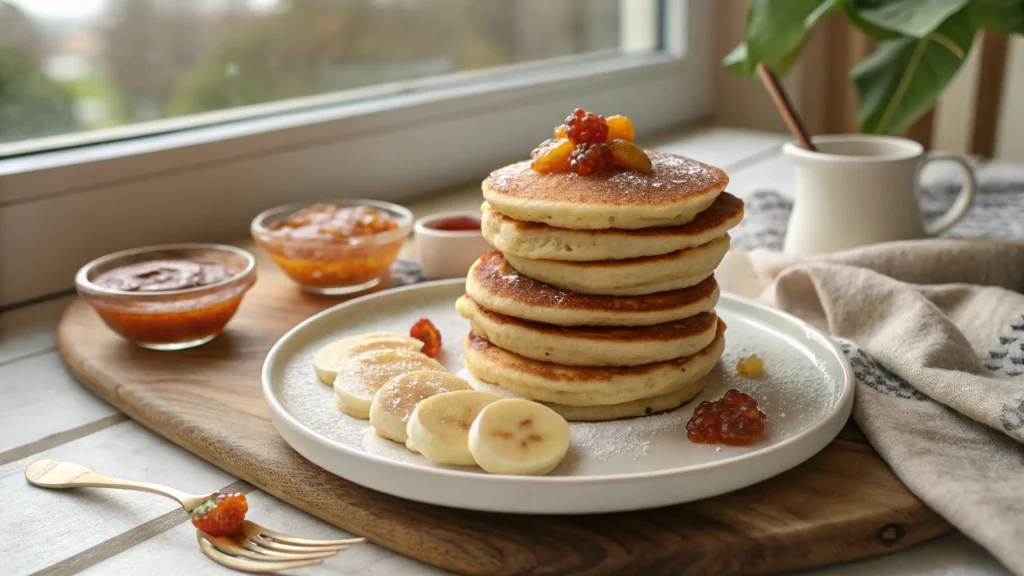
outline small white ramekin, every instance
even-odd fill
[[[414,235],[425,277],[430,280],[450,278],[465,277],[473,263],[481,256],[493,249],[484,238],[480,229],[451,231],[432,228],[431,226],[448,219],[468,217],[480,221],[481,215],[479,211],[460,211],[433,214],[415,221]]]

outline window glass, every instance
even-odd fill
[[[653,50],[657,46],[654,3],[632,0],[0,0],[0,144],[114,127],[466,71],[589,53]]]

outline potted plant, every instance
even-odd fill
[[[850,23],[878,42],[877,48],[850,72],[858,98],[858,122],[864,133],[900,134],[930,109],[965,61],[979,32],[983,30],[1000,34],[1024,34],[1024,0],[751,0],[746,19],[745,40],[722,61],[729,70],[755,78],[757,64],[762,61],[782,76],[796,60],[812,29],[829,15],[841,11]]]

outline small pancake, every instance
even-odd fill
[[[585,176],[569,173],[540,173],[532,170],[529,162],[520,162],[492,172],[482,185],[484,198],[499,212],[518,220],[544,223],[556,227],[574,229],[635,229],[662,226],[677,226],[691,221],[714,202],[730,180],[724,171],[689,158],[667,153],[647,151],[652,163],[652,171],[648,173],[621,169]]]
[[[498,251],[493,251],[481,257],[471,268],[467,277],[466,290],[468,295],[481,306],[493,312],[520,319],[562,326],[645,326],[678,320],[713,310],[718,301],[719,291],[716,281],[711,277],[692,287],[644,296],[624,297],[585,295],[557,288],[519,274]]]
[[[674,410],[691,401],[704,390],[706,378],[698,379],[674,392],[649,398],[619,404],[600,406],[573,406],[543,402],[547,406],[567,420],[579,422],[594,422],[609,421],[649,416]],[[499,386],[482,381],[466,370],[458,374],[468,381],[474,389],[492,392],[508,397],[521,397]]]
[[[694,286],[712,275],[730,247],[730,238],[727,234],[703,245],[663,255],[621,260],[610,260],[594,262],[574,262],[551,260],[531,260],[505,253],[505,258],[520,274],[558,288],[584,294],[622,296],[644,295]]]
[[[485,202],[483,207],[482,232],[489,243],[502,252],[523,258],[568,261],[590,261],[626,259],[665,254],[702,245],[724,235],[742,220],[744,213],[744,201],[724,191],[709,208],[699,213],[693,221],[681,226],[649,228],[634,230],[611,229],[601,230],[575,230],[553,227],[545,224],[516,220],[497,211]]]
[[[465,363],[467,370],[482,381],[498,385],[528,399],[572,406],[599,406],[620,404],[672,393],[690,385],[707,375],[714,367],[723,353],[725,324],[719,319],[715,338],[710,345],[693,355],[672,360],[631,367],[585,367],[567,366],[528,359],[498,347],[470,331],[464,345]]]
[[[497,346],[530,359],[572,366],[634,366],[669,360],[697,353],[711,343],[716,335],[717,317],[714,312],[705,312],[688,318],[655,325],[631,328],[617,327],[564,327],[522,320],[493,312],[480,306],[466,295],[456,301],[456,309],[470,324],[475,334]]]
[[[594,422],[618,420],[652,415],[673,410],[680,407],[699,395],[705,388],[704,378],[699,378],[673,392],[649,398],[617,404],[604,406],[571,406],[552,403],[543,403],[568,421],[579,421]]]

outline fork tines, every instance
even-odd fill
[[[236,570],[253,573],[264,573],[285,570],[318,564],[325,558],[331,557],[355,544],[363,542],[365,538],[357,538],[341,540],[316,540],[292,537],[268,529],[246,520],[241,525],[238,533],[224,537],[214,537],[197,530],[197,539],[204,554],[213,560],[225,566]]]

